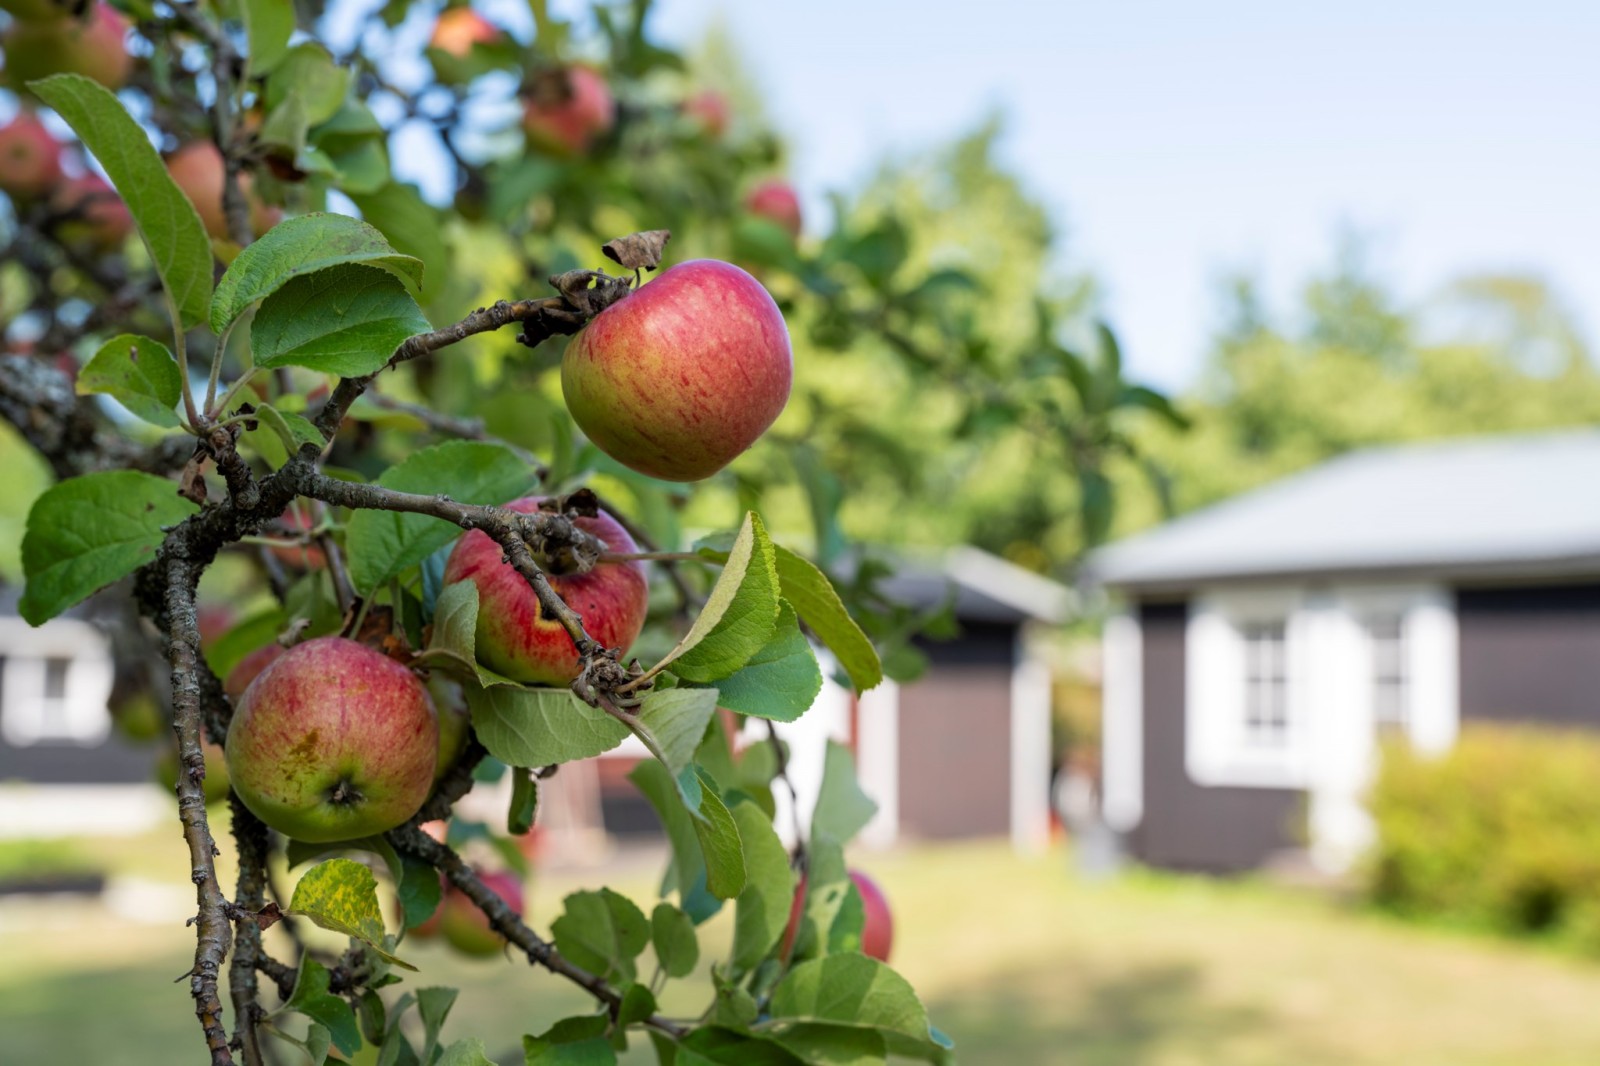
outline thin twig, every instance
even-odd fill
[[[395,848],[435,867],[482,911],[494,929],[526,954],[530,961],[572,981],[606,1004],[614,1013],[621,1005],[622,995],[601,977],[567,960],[549,943],[534,933],[499,895],[492,891],[454,850],[430,837],[414,826],[409,825],[386,834]],[[685,1027],[661,1015],[653,1014],[642,1023],[677,1040],[687,1034]]]

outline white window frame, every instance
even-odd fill
[[[1401,623],[1406,684],[1404,737],[1415,747],[1427,753],[1441,753],[1453,745],[1459,728],[1458,685],[1458,639],[1453,597],[1443,586],[1415,584],[1409,585],[1340,588],[1337,593],[1337,602],[1353,621],[1360,634],[1356,666],[1359,672],[1364,728],[1375,734],[1377,730],[1370,621],[1376,617],[1398,617]]]
[[[1206,592],[1192,603],[1186,634],[1185,764],[1189,776],[1198,784],[1211,787],[1305,788],[1309,782],[1313,724],[1309,712],[1310,641],[1312,620],[1306,609],[1306,595],[1299,589],[1260,589]],[[1287,726],[1283,744],[1269,747],[1253,742],[1246,727],[1246,626],[1279,623],[1283,624]]]
[[[0,616],[0,654],[5,660],[0,676],[0,739],[17,748],[46,744],[95,746],[103,742],[110,732],[111,721],[107,705],[115,673],[107,642],[96,627],[77,619],[55,619],[36,629],[15,616]],[[45,697],[47,661],[64,660],[68,663],[62,695],[55,706]]]

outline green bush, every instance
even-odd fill
[[[1588,733],[1547,729],[1476,726],[1465,729],[1456,746],[1443,757],[1426,757],[1399,745],[1387,749],[1370,798],[1378,839],[1366,869],[1369,895],[1379,905],[1405,915],[1492,927],[1519,934],[1545,934],[1575,942],[1600,954],[1600,737]]]

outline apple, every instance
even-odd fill
[[[569,158],[586,154],[595,139],[610,131],[616,121],[616,104],[605,79],[593,69],[581,65],[546,72],[536,79],[525,104],[523,125],[531,143],[548,154]]]
[[[454,765],[467,743],[470,733],[470,712],[460,685],[440,675],[435,675],[428,683],[429,692],[437,711],[439,724],[439,744],[434,776],[435,783]]]
[[[134,63],[124,43],[130,25],[126,18],[102,0],[83,18],[15,22],[0,42],[6,57],[6,70],[14,87],[20,90],[26,82],[59,73],[76,73],[90,78],[115,91],[128,81]]]
[[[446,561],[444,583],[471,580],[478,588],[479,604],[476,650],[478,660],[490,669],[521,683],[569,685],[580,673],[580,658],[571,637],[558,621],[544,618],[536,596],[522,575],[504,561],[502,547],[486,534],[475,529],[462,536]],[[586,632],[607,647],[628,648],[639,635],[647,610],[648,588],[643,564],[636,562],[602,563],[587,573],[549,574],[552,587],[583,619]],[[575,517],[576,527],[599,538],[611,552],[630,553],[638,550],[631,537],[613,517],[602,511],[592,518]],[[530,514],[538,511],[539,497],[528,497],[505,505],[509,510]]]
[[[223,681],[223,689],[227,696],[236,703],[240,700],[251,683],[271,664],[284,654],[286,649],[281,644],[271,643],[249,653],[238,661]]]
[[[45,195],[62,179],[61,146],[40,121],[31,113],[24,111],[9,123],[0,127],[0,190],[18,199],[31,200]]]
[[[751,190],[745,201],[746,210],[756,216],[774,222],[785,230],[793,237],[798,237],[802,228],[802,218],[798,195],[789,183],[778,179],[772,179],[760,183]]]
[[[126,205],[107,181],[97,175],[90,174],[81,177],[68,179],[57,186],[51,200],[52,209],[65,217],[58,227],[58,237],[68,244],[79,245],[104,253],[119,250],[133,231],[134,223]]]
[[[683,104],[683,113],[697,122],[710,138],[719,139],[724,135],[731,121],[731,109],[727,98],[719,91],[707,89],[693,94]]]
[[[451,886],[440,906],[440,927],[446,942],[463,954],[475,957],[491,956],[502,951],[506,943],[505,939],[491,927],[487,917],[463,892]],[[508,904],[512,911],[520,916],[525,908],[522,882],[515,874],[504,871],[480,872],[479,876],[486,886]]]
[[[228,796],[230,784],[230,776],[223,748],[205,739],[202,744],[205,763],[205,775],[202,786],[205,804],[210,805],[220,802]],[[175,792],[178,780],[179,757],[176,745],[168,745],[155,767],[156,779],[170,791]]]
[[[887,901],[880,888],[865,874],[857,870],[850,870],[849,875],[861,898],[863,906],[863,924],[860,949],[861,953],[886,963],[891,951],[893,936],[893,920]],[[800,927],[807,888],[806,878],[802,877],[796,890],[790,917],[781,946],[781,955],[788,956]]]
[[[458,58],[465,58],[475,45],[495,43],[500,37],[502,31],[470,7],[455,7],[440,13],[428,45]]]
[[[379,652],[346,638],[331,636],[309,640],[283,652],[250,683],[236,707],[226,744],[227,764],[235,788],[245,805],[268,825],[293,838],[309,842],[339,841],[382,833],[407,821],[428,797],[438,746],[438,718],[422,681],[410,670]]]
[[[790,394],[793,366],[789,336],[781,311],[761,283],[736,265],[714,260],[695,260],[676,265],[598,315],[569,343],[561,361],[561,382],[567,406],[580,428],[607,455],[638,472],[665,480],[685,482],[711,477],[754,443],[781,413]]]
[[[215,239],[227,240],[231,238],[222,200],[225,177],[225,165],[220,150],[211,141],[195,141],[183,145],[165,160],[169,174],[195,207],[208,234]],[[278,222],[282,216],[281,208],[265,205],[253,192],[253,180],[248,173],[241,173],[239,183],[249,209],[250,226],[254,235],[259,236]]]

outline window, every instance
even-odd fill
[[[1409,690],[1404,617],[1396,613],[1368,618],[1366,627],[1370,651],[1371,665],[1370,683],[1371,687],[1373,722],[1380,736],[1405,736],[1409,727]]]
[[[1289,728],[1285,624],[1281,621],[1247,623],[1239,628],[1244,649],[1244,741],[1252,748],[1279,749],[1287,744]]]
[[[0,616],[0,728],[0,739],[16,747],[49,744],[95,745],[103,741],[111,729],[107,704],[112,682],[112,665],[104,639],[91,625],[77,620],[58,619],[34,630],[18,619]]]

